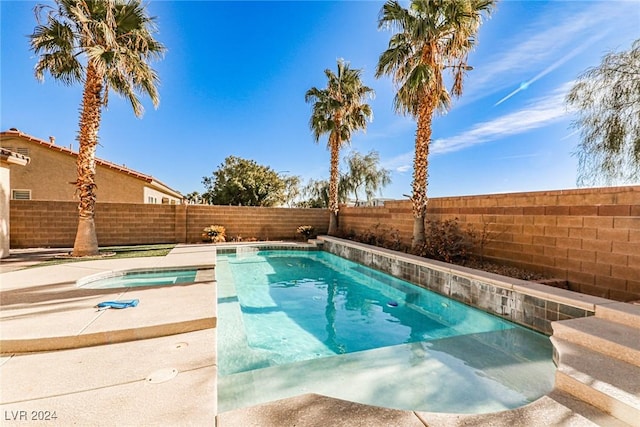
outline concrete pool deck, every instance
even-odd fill
[[[178,246],[166,257],[119,259],[102,259],[4,272],[0,276],[0,375],[2,379],[0,394],[0,415],[3,425],[27,425],[31,424],[62,425],[210,425],[214,422],[216,406],[216,382],[215,323],[216,319],[215,288],[212,269],[215,259],[211,245]],[[118,270],[190,266],[208,267],[211,274],[199,283],[160,288],[85,289],[76,287],[76,280],[86,276]],[[135,298],[141,302],[135,308],[99,310],[94,306],[101,301]],[[9,263],[12,267],[32,265],[34,253],[37,261],[47,256],[39,251],[20,253]]]
[[[162,425],[275,426],[366,426],[370,425],[401,426],[547,426],[628,425],[563,392],[556,391],[524,407],[500,413],[479,415],[440,414],[395,410],[364,405],[317,395],[307,395],[216,414],[216,386],[217,364],[215,348],[216,306],[202,302],[216,301],[214,281],[168,288],[130,288],[125,291],[77,289],[75,280],[87,275],[120,269],[174,267],[212,264],[214,247],[210,245],[177,246],[167,257],[141,258],[121,260],[98,260],[6,272],[0,275],[0,352],[0,387],[0,416],[4,425],[43,425],[37,417],[56,416],[44,425]],[[94,304],[103,300],[139,298],[140,304],[135,308],[97,312]],[[56,349],[54,343],[63,337],[74,337],[68,349]],[[23,353],[29,346],[36,346],[39,352]]]

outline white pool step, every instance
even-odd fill
[[[619,419],[632,425],[640,420],[640,367],[619,360],[556,337],[551,338],[557,355],[556,388],[570,394]]]
[[[596,309],[596,317],[600,318],[621,324],[635,328],[640,329],[640,305],[634,304],[624,303],[617,303],[602,305],[598,305]]]
[[[630,425],[640,425],[640,306],[624,303],[598,304],[593,317],[571,319],[552,323],[553,335],[551,339],[554,346],[554,359],[557,365],[555,384],[555,390],[566,393],[595,407]]]
[[[585,402],[568,393],[558,389],[555,389],[545,397],[551,399],[560,406],[565,408],[573,414],[569,417],[567,417],[567,421],[562,420],[561,425],[565,426],[573,425],[575,423],[569,421],[575,419],[577,425],[583,425],[583,420],[585,425],[592,423],[596,426],[617,427],[627,427],[630,425],[617,418]],[[539,424],[547,426],[550,424],[544,424],[544,416],[542,416],[543,421]],[[546,411],[542,413],[546,416]]]
[[[640,367],[640,329],[632,326],[593,316],[594,317],[571,319],[552,323],[553,337],[580,345],[624,362]]]

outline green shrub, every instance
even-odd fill
[[[392,228],[382,228],[380,224],[376,224],[372,229],[366,231],[361,234],[355,233],[352,230],[352,235],[351,239],[366,244],[398,251],[407,251],[407,247],[400,238],[400,234],[399,230]]]
[[[425,243],[412,251],[417,255],[450,263],[460,262],[466,259],[470,256],[473,246],[473,233],[461,229],[456,218],[442,221],[438,220],[426,220],[425,225]]]

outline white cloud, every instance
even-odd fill
[[[410,151],[391,158],[386,160],[382,158],[381,164],[384,168],[393,170],[399,173],[405,173],[412,169],[413,161],[413,151]]]
[[[567,92],[575,82],[571,81],[564,84],[546,96],[535,99],[527,106],[523,108],[488,121],[476,124],[470,129],[452,137],[437,139],[431,143],[430,153],[434,155],[459,151],[473,146],[502,139],[506,137],[522,134],[535,129],[541,128],[565,119],[568,113],[564,101]],[[406,152],[387,160],[383,161],[383,167],[401,172],[405,172],[410,169],[413,162],[413,151]]]
[[[600,39],[608,32],[605,30],[589,38],[581,44],[547,67],[536,75],[520,85],[517,89],[513,91],[498,101],[494,106],[497,106],[523,90],[526,90],[530,85],[551,72],[590,46],[596,41]]]
[[[564,119],[567,113],[564,101],[567,92],[573,83],[569,82],[554,91],[550,95],[538,98],[525,107],[492,120],[477,124],[471,129],[455,136],[433,141],[431,147],[431,154],[441,154],[461,150],[476,145],[527,132],[531,130],[547,126]]]

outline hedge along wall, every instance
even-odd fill
[[[296,229],[300,225],[313,225],[318,233],[326,234],[328,226],[328,211],[323,209],[305,209],[180,205],[97,203],[95,220],[98,242],[102,246],[166,243],[200,243],[203,228],[210,225],[221,225],[226,228],[228,238],[240,236],[244,239],[256,238],[262,240],[299,239]],[[10,248],[55,247],[73,247],[78,221],[77,202],[34,201],[12,200],[10,204]]]
[[[479,234],[486,226],[487,238],[483,254],[489,259],[543,273],[551,277],[566,280],[572,290],[622,301],[640,300],[640,186],[570,190],[437,198],[429,199],[428,218],[441,220],[457,218],[462,230],[471,227]],[[342,208],[340,215],[340,228],[343,233],[355,232],[396,230],[405,243],[411,242],[413,219],[410,201],[387,201],[384,207]]]

